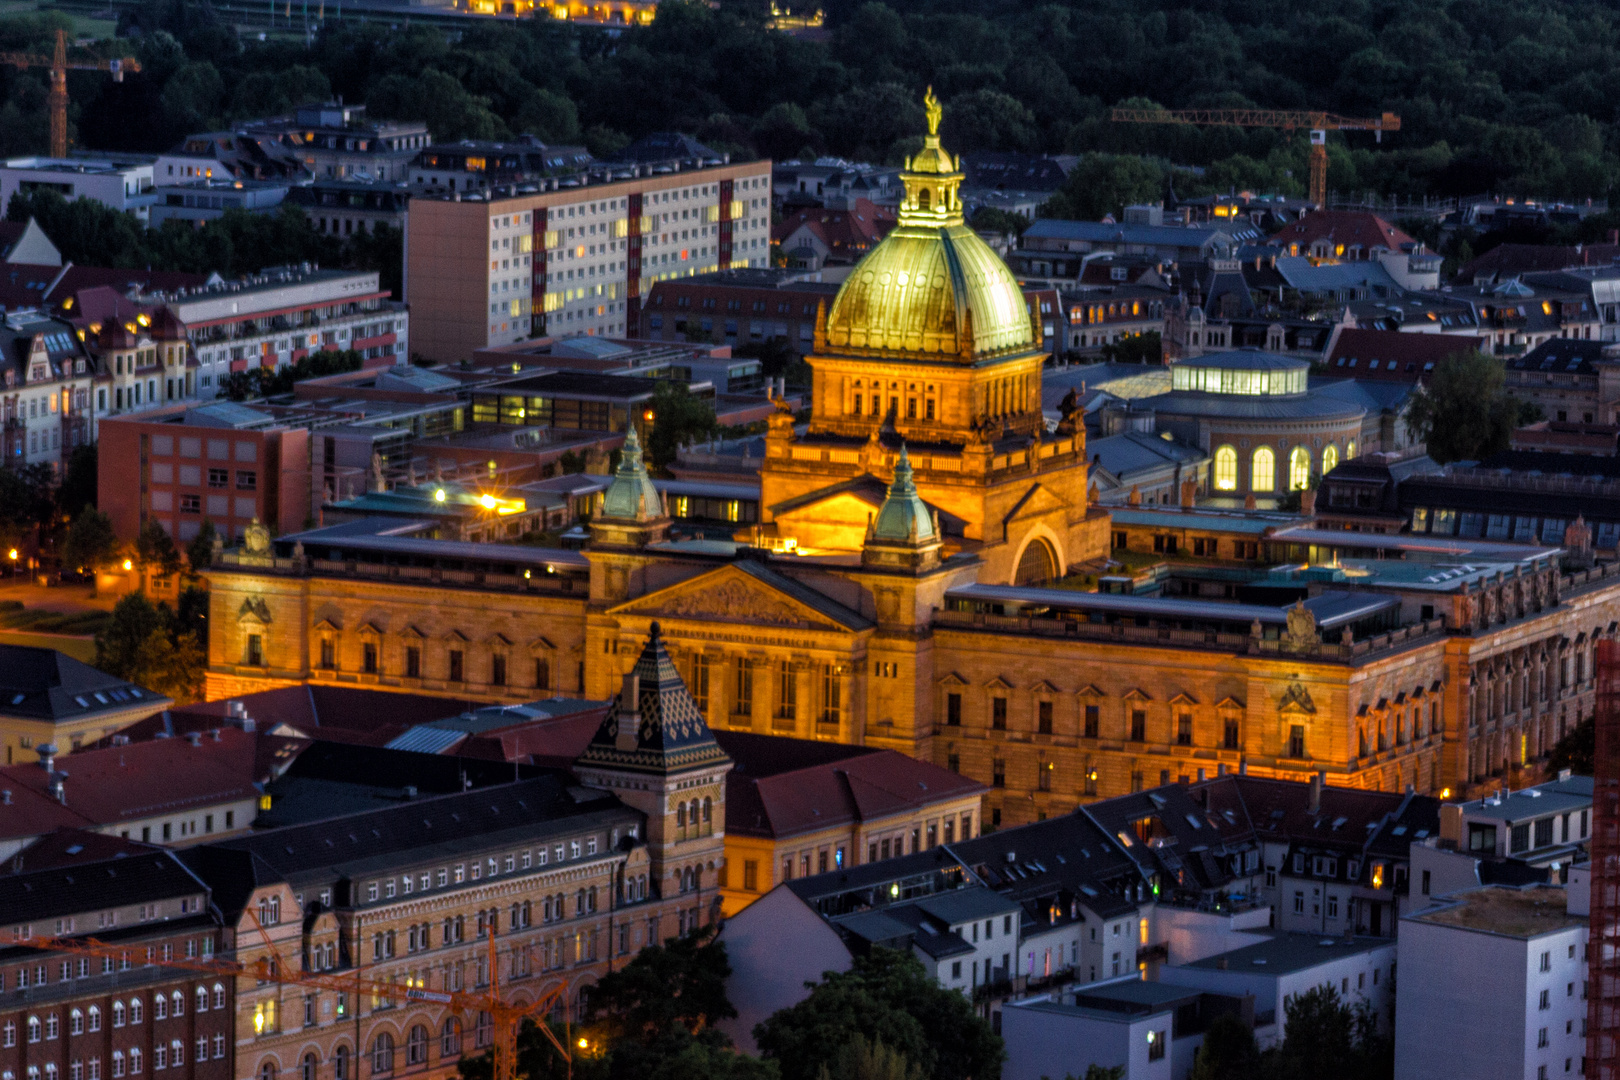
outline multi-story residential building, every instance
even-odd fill
[[[727,917],[734,914],[782,881],[885,860],[972,838],[980,821],[981,783],[890,751],[724,730],[715,735],[721,746],[740,765],[728,776],[727,799],[729,810],[726,868],[720,879]],[[701,665],[694,669],[699,706],[705,705],[710,685]]]
[[[243,137],[267,136],[281,142],[316,178],[335,179],[355,178],[394,182],[408,179],[410,163],[433,143],[425,121],[370,121],[365,115],[365,106],[334,102],[301,106],[290,116],[247,121],[240,126]]]
[[[575,186],[561,186],[554,177],[542,184],[496,186],[477,199],[462,198],[460,192],[412,199],[406,247],[406,294],[415,322],[414,350],[434,360],[460,361],[478,350],[535,336],[582,334],[623,336],[636,331],[644,299],[657,282],[723,268],[769,266],[769,161],[730,165],[717,158],[678,162],[679,168],[630,166],[614,171],[607,180],[583,174]]]
[[[1514,792],[1503,791],[1464,802],[1448,802],[1440,807],[1439,829],[1412,843],[1410,876],[1414,900],[1417,904],[1482,884],[1568,883],[1574,867],[1585,860],[1593,828],[1593,779],[1570,775],[1566,769],[1557,779]]]
[[[176,185],[198,180],[283,180],[293,183],[307,180],[311,173],[295,150],[277,135],[226,131],[190,134],[171,151],[158,155],[154,163],[154,180],[157,184]]]
[[[496,185],[517,183],[540,189],[534,182],[546,177],[568,175],[565,186],[577,186],[580,180],[570,175],[592,164],[594,160],[586,148],[579,146],[549,146],[530,136],[524,136],[522,140],[512,143],[465,140],[452,144],[439,144],[418,154],[410,166],[410,178],[414,187],[466,193],[482,191]]]
[[[1439,898],[1403,919],[1398,940],[1399,988],[1396,998],[1395,1075],[1399,1080],[1423,1080],[1436,1076],[1466,1076],[1489,1080],[1543,1080],[1580,1074],[1586,1048],[1588,915],[1581,890],[1544,886],[1486,885]],[[1478,1020],[1467,1039],[1435,1039],[1435,1018],[1467,1014]]]
[[[779,339],[799,355],[811,349],[817,309],[836,295],[839,286],[819,280],[821,273],[758,267],[728,269],[660,282],[653,287],[641,312],[639,327],[633,328],[636,337],[668,341],[683,341],[703,336],[732,345],[756,344]]]
[[[64,752],[123,728],[173,703],[169,698],[104,673],[56,650],[8,644],[0,646],[0,745],[4,746],[5,764],[28,759],[35,748],[52,746]]]
[[[149,519],[159,522],[179,543],[196,537],[206,519],[223,536],[239,540],[255,520],[276,531],[300,527],[310,514],[309,432],[306,427],[279,422],[274,415],[225,401],[202,406],[175,405],[106,419],[101,430],[98,507],[111,518],[119,537],[133,539]]]
[[[0,164],[0,199],[8,203],[13,194],[41,189],[56,191],[69,201],[86,197],[118,211],[127,211],[144,222],[155,197],[153,190],[155,179],[152,159],[136,157],[122,159],[23,157],[8,159]]]
[[[308,184],[295,186],[288,191],[287,200],[303,208],[316,231],[330,235],[347,237],[357,233],[374,232],[381,224],[404,230],[411,198],[409,188],[401,181],[322,178]]]
[[[95,442],[98,386],[105,378],[104,369],[70,323],[32,309],[19,309],[6,314],[0,329],[0,451],[0,459],[8,465],[45,464],[60,470],[75,447]]]
[[[154,191],[156,198],[148,212],[151,228],[159,228],[168,221],[177,221],[197,227],[223,216],[233,209],[255,214],[273,214],[286,199],[291,185],[288,181],[215,178],[164,182],[156,185]]]
[[[221,951],[220,928],[212,912],[209,888],[170,852],[130,843],[92,844],[67,833],[39,842],[25,858],[23,871],[0,877],[0,905],[8,930],[32,937],[94,937],[106,946],[129,949],[124,957],[47,952],[9,943],[0,952],[0,979],[6,991],[0,1009],[0,1076],[38,1080],[115,1080],[157,1075],[174,1080],[231,1080],[235,986],[232,979],[144,962],[147,956],[207,959]]]
[[[96,390],[95,414],[103,416],[137,412],[164,404],[195,399],[198,392],[197,362],[183,328],[165,307],[132,299],[113,287],[99,286],[79,291],[68,306],[69,315],[87,348],[99,358],[103,373]]]

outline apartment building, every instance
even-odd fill
[[[225,538],[240,539],[253,521],[261,521],[273,531],[299,528],[310,514],[309,431],[304,427],[279,421],[274,414],[225,401],[202,406],[173,405],[127,416],[109,417],[102,422],[98,506],[111,517],[119,537],[133,539],[148,520],[156,520],[181,544],[195,538],[206,519]]]
[[[77,750],[82,743],[119,730],[173,703],[169,698],[100,671],[53,649],[0,643],[0,746],[4,746],[4,764],[31,759],[34,748],[49,746]],[[0,846],[0,857],[8,853]]]
[[[563,185],[557,179],[494,188],[469,198],[458,192],[412,199],[406,246],[406,297],[416,324],[415,351],[433,360],[453,362],[468,358],[474,351],[542,335],[626,335],[636,332],[643,300],[657,282],[725,268],[770,265],[770,162],[733,164],[696,158],[655,167],[627,166],[596,178],[586,174]]]
[[[29,308],[7,313],[0,325],[0,434],[0,460],[7,466],[43,464],[62,469],[74,447],[95,441],[94,393],[103,369],[68,323]]]
[[[132,1080],[150,1075],[163,1080],[231,1080],[231,1033],[235,1002],[233,980],[142,961],[149,956],[208,958],[220,948],[219,925],[210,912],[210,890],[169,852],[125,841],[100,841],[71,832],[47,838],[26,851],[20,872],[0,878],[0,907],[9,928],[28,936],[92,935],[109,946],[129,948],[124,958],[51,953],[9,943],[0,950],[0,1076],[33,1080]]]
[[[282,144],[318,179],[364,178],[385,181],[407,180],[411,162],[433,142],[425,121],[371,120],[365,116],[365,106],[330,102],[299,106],[291,116],[246,121],[241,127],[243,136],[269,136]]]
[[[811,351],[818,309],[836,296],[839,285],[819,280],[822,273],[750,265],[660,282],[652,288],[641,313],[637,337],[668,341],[686,341],[690,335],[733,344],[757,344],[774,339],[781,340],[798,355]]]
[[[44,189],[56,191],[69,201],[88,198],[116,210],[129,212],[145,223],[154,200],[154,164],[151,158],[132,157],[119,159],[79,157],[61,158],[31,156],[8,159],[0,164],[0,204],[8,204],[13,194]]]

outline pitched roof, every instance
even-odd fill
[[[80,866],[105,859],[122,858],[158,850],[157,846],[80,828],[64,827],[41,837],[13,856],[9,863],[13,872]]]
[[[851,210],[834,210],[811,208],[786,216],[772,226],[772,239],[784,245],[803,229],[813,235],[834,255],[855,256],[869,250],[897,225],[897,218],[889,211],[865,199],[857,198]]]
[[[1285,246],[1299,245],[1303,252],[1319,240],[1325,240],[1336,246],[1343,245],[1347,252],[1359,247],[1364,253],[1380,247],[1397,253],[1419,242],[1375,213],[1364,211],[1336,211],[1318,210],[1279,230],[1270,237],[1270,243]]]
[[[171,699],[100,671],[55,649],[0,644],[0,714],[17,718],[58,723],[146,707],[156,711],[172,703]]]
[[[168,850],[157,849],[121,857],[117,856],[81,865],[51,867],[0,876],[0,911],[4,911],[8,925],[52,918],[66,914],[138,904],[204,892],[205,886]]]
[[[924,807],[987,790],[982,783],[894,751],[735,732],[715,732],[715,739],[736,765],[727,778],[727,829],[740,835],[783,837],[830,827],[872,821],[894,814],[912,813]]]
[[[1326,360],[1326,365],[1332,374],[1370,380],[1412,382],[1426,381],[1438,363],[1451,356],[1476,350],[1486,345],[1486,338],[1469,335],[1414,333],[1391,330],[1347,328],[1340,332]]]
[[[1470,283],[1480,279],[1503,280],[1527,273],[1554,271],[1580,266],[1610,265],[1620,254],[1620,245],[1607,243],[1569,246],[1513,243],[1503,243],[1478,256],[1460,268],[1456,276],[1457,280]]]
[[[648,638],[621,691],[593,739],[579,759],[582,764],[640,772],[667,774],[714,766],[728,762],[662,643],[659,623],[652,622]],[[629,732],[620,740],[621,725],[633,723],[638,726],[632,740]]]
[[[1604,359],[1604,348],[1613,346],[1613,342],[1554,337],[1526,353],[1505,359],[1505,365],[1508,369],[1551,373],[1591,375],[1597,373],[1593,363]]]

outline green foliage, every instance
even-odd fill
[[[879,1040],[869,1041],[858,1032],[850,1041],[838,1050],[831,1062],[822,1064],[818,1080],[925,1080],[921,1068],[907,1061],[905,1057]]]
[[[1031,223],[1029,218],[1021,214],[1006,211],[991,207],[980,207],[973,214],[970,220],[971,225],[975,230],[989,231],[1016,236],[1021,236]]]
[[[86,507],[95,507],[98,495],[97,444],[87,443],[76,447],[70,452],[63,479],[55,494],[56,506],[63,518],[70,519],[76,518]]]
[[[136,559],[148,573],[156,577],[168,577],[177,574],[182,566],[180,553],[169,534],[155,519],[149,519],[141,528],[136,541]]]
[[[1445,358],[1436,367],[1429,383],[1414,391],[1406,422],[1410,434],[1426,442],[1429,455],[1441,463],[1462,460],[1476,460],[1508,448],[1511,433],[1521,422],[1521,403],[1505,391],[1505,368],[1502,360],[1475,350]]]
[[[68,529],[62,546],[61,555],[64,568],[94,571],[116,560],[120,554],[121,546],[109,516],[91,505],[81,510]]]
[[[1086,155],[1070,172],[1063,185],[1041,208],[1042,216],[1095,221],[1110,213],[1118,220],[1126,205],[1158,201],[1164,195],[1166,174],[1162,165],[1146,158],[1112,154],[1095,153]]]
[[[55,521],[55,499],[50,468],[42,464],[0,467],[0,530],[6,537],[17,538],[34,530],[48,530]]]
[[[1275,1080],[1385,1080],[1393,1075],[1393,1041],[1379,1032],[1370,1004],[1364,1001],[1354,1009],[1344,1002],[1331,984],[1325,984],[1284,1000],[1286,1037],[1282,1043],[1268,1053],[1263,1074]]]
[[[96,658],[94,666],[108,673],[171,697],[178,703],[185,704],[201,699],[206,659],[205,652],[197,636],[182,629],[173,612],[164,604],[153,604],[141,592],[134,592],[119,600],[106,627],[96,635]]]
[[[1589,715],[1580,720],[1555,743],[1550,752],[1548,766],[1551,771],[1556,772],[1567,768],[1577,774],[1590,776],[1594,773],[1595,750],[1595,715]]]
[[[1105,1067],[1093,1063],[1088,1065],[1083,1076],[1079,1077],[1069,1074],[1064,1080],[1123,1080],[1126,1069],[1124,1065]],[[1049,1080],[1043,1076],[1042,1080]]]
[[[1142,334],[1124,338],[1120,341],[1104,345],[1101,349],[1101,355],[1107,360],[1113,362],[1151,364],[1160,364],[1163,360],[1163,352],[1161,334],[1157,331],[1150,331]]]
[[[1189,1080],[1249,1080],[1256,1075],[1259,1063],[1259,1053],[1252,1029],[1238,1014],[1228,1013],[1216,1018],[1205,1031],[1203,1042],[1198,1052]]]
[[[205,519],[202,523],[197,535],[188,543],[186,551],[188,566],[193,575],[211,566],[214,541],[219,534],[211,521]]]
[[[856,960],[848,972],[827,972],[803,1002],[778,1012],[757,1026],[754,1034],[764,1056],[780,1065],[783,1080],[818,1080],[822,1066],[835,1067],[840,1051],[858,1035],[872,1044],[880,1042],[920,1068],[929,1080],[964,1080],[997,1076],[1004,1055],[1002,1043],[962,994],[940,986],[913,956],[879,948]]]
[[[235,401],[241,401],[257,397],[266,397],[290,392],[295,383],[307,378],[319,377],[359,370],[363,362],[361,354],[354,350],[322,350],[302,356],[294,363],[275,368],[258,367],[231,373],[220,380],[220,395]]]
[[[660,380],[648,405],[654,414],[653,427],[646,439],[646,451],[649,462],[656,471],[663,472],[674,462],[680,447],[714,437],[719,431],[712,403],[694,396],[684,382],[677,380]]]

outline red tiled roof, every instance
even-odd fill
[[[807,209],[787,216],[772,226],[772,240],[786,245],[801,230],[812,232],[833,254],[854,255],[870,249],[897,225],[897,219],[887,209],[879,207],[866,199],[857,199],[852,210]]]
[[[1480,255],[1461,268],[1456,276],[1459,281],[1471,284],[1479,275],[1489,275],[1500,281],[1527,273],[1555,271],[1573,267],[1609,265],[1620,255],[1620,244],[1607,243],[1570,246],[1503,243]]]
[[[720,731],[715,731],[716,741],[737,764],[727,779],[727,829],[740,834],[778,838],[839,825],[870,821],[988,790],[983,784],[932,764],[893,751]],[[782,755],[802,757],[799,767],[788,766]]]
[[[1367,329],[1343,329],[1326,360],[1327,374],[1365,380],[1391,381],[1411,383],[1426,380],[1435,366],[1447,357],[1485,347],[1486,339],[1478,336],[1422,333]]]
[[[1402,251],[1404,246],[1418,243],[1413,238],[1378,215],[1362,211],[1317,211],[1307,215],[1299,221],[1288,225],[1270,237],[1270,244],[1286,246],[1298,245],[1302,254],[1319,239],[1325,239],[1336,245],[1343,244],[1347,251],[1358,247],[1365,253],[1378,246],[1394,251]]]
[[[82,829],[64,827],[42,837],[14,856],[13,873],[82,865],[92,862],[146,853],[157,849],[152,845]]]
[[[302,742],[227,728],[197,740],[170,738],[81,750],[55,759],[55,771],[65,777],[61,801],[51,795],[48,775],[38,762],[0,767],[0,788],[11,792],[11,803],[0,803],[0,838],[50,833],[60,828],[105,826],[171,811],[254,797],[257,793],[256,782],[264,780],[276,759],[289,760],[290,751]]]
[[[210,279],[209,275],[186,272],[80,266],[70,264],[64,268],[50,268],[54,274],[60,271],[61,279],[49,293],[46,299],[53,304],[59,303],[67,297],[98,286],[107,286],[124,293],[137,285],[146,291],[158,290],[168,292],[183,288],[196,288],[205,285]]]

